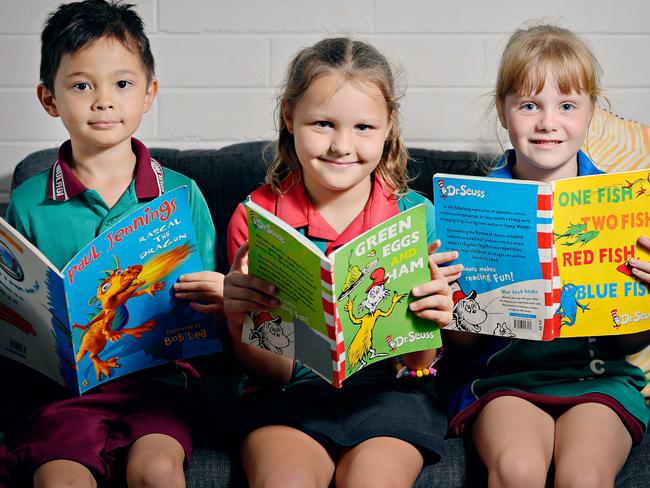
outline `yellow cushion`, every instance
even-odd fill
[[[638,122],[622,118],[601,108],[597,108],[595,112],[582,150],[591,158],[599,169],[606,172],[613,172],[628,171],[645,168],[650,168],[650,132],[648,126]]]

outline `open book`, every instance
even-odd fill
[[[430,280],[425,211],[424,205],[418,205],[395,216],[369,230],[327,256],[310,240],[277,217],[249,200],[245,203],[249,229],[249,273],[277,285],[281,307],[254,316],[244,324],[242,341],[290,358],[296,358],[335,386],[340,387],[343,380],[368,364],[404,353],[438,347],[441,343],[439,331],[434,323],[419,318],[409,311],[408,305],[412,300],[411,289]]]
[[[453,329],[527,339],[548,340],[558,337],[596,336],[639,332],[650,328],[650,289],[632,276],[626,262],[632,258],[649,260],[650,254],[636,245],[638,237],[647,233],[650,226],[650,170],[567,178],[550,183],[441,174],[434,175],[434,192],[437,236],[443,242],[443,250],[459,250],[459,260],[465,267],[460,279],[452,285],[455,304]]]
[[[0,353],[26,365],[81,394],[108,380],[175,360],[220,351],[220,342],[214,318],[193,311],[186,302],[175,300],[172,286],[181,274],[202,270],[185,187],[179,187],[153,200],[123,218],[88,244],[59,272],[45,256],[4,220],[0,219]]]

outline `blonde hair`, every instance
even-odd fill
[[[298,52],[289,65],[277,106],[278,137],[275,158],[267,170],[266,181],[276,193],[281,193],[281,185],[290,177],[289,186],[285,191],[299,183],[302,169],[296,153],[293,135],[289,131],[283,116],[283,106],[292,111],[298,101],[317,77],[327,74],[340,74],[348,81],[374,83],[381,91],[386,101],[389,116],[392,122],[392,127],[385,142],[381,158],[376,170],[382,179],[394,194],[400,196],[406,193],[408,180],[407,169],[408,154],[402,139],[398,114],[399,105],[395,87],[393,72],[386,58],[375,48],[367,43],[346,38],[328,38]]]
[[[569,30],[554,25],[537,25],[524,29],[520,29],[514,32],[507,43],[500,61],[493,101],[498,111],[502,109],[507,94],[529,95],[541,92],[545,84],[546,74],[549,70],[553,73],[560,92],[565,95],[574,92],[588,94],[593,104],[602,96],[600,81],[601,68],[592,51],[582,39]]]
[[[503,121],[503,112],[506,95],[513,94],[526,96],[542,92],[548,70],[553,73],[560,93],[567,95],[574,92],[588,94],[594,108],[598,100],[603,100],[608,107],[609,102],[602,92],[600,80],[602,70],[594,54],[586,42],[574,33],[562,27],[546,24],[537,24],[526,28],[516,30],[510,37],[502,54],[497,75],[496,87],[492,94],[492,101],[490,111],[496,110],[499,120]],[[483,171],[488,173],[498,168],[500,159],[498,155],[492,160],[480,165]]]

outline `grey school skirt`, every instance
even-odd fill
[[[309,435],[325,447],[332,455],[337,456],[341,449],[353,447],[370,438],[385,436],[401,439],[417,447],[422,454],[426,464],[434,463],[438,460],[442,451],[448,420],[444,407],[438,397],[435,378],[419,379],[394,379],[388,360],[368,367],[346,380],[342,388],[336,389],[320,378],[293,384],[280,389],[259,389],[243,395],[237,410],[239,414],[234,426],[240,440],[256,429],[271,425],[284,425],[295,428]]]

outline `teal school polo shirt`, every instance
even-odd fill
[[[94,189],[86,189],[69,198],[59,200],[48,196],[52,170],[46,170],[28,179],[12,192],[7,212],[6,220],[36,246],[57,268],[62,269],[80,249],[127,214],[144,205],[153,198],[139,198],[136,189],[138,181],[152,177],[147,174],[141,176],[138,171],[136,176],[118,202],[111,209]],[[215,256],[216,234],[210,213],[204,197],[193,180],[175,171],[164,168],[162,181],[165,188],[170,189],[184,185],[188,187],[191,213],[203,266],[207,270],[215,270]],[[138,166],[148,155],[148,150],[142,158],[138,154]]]

